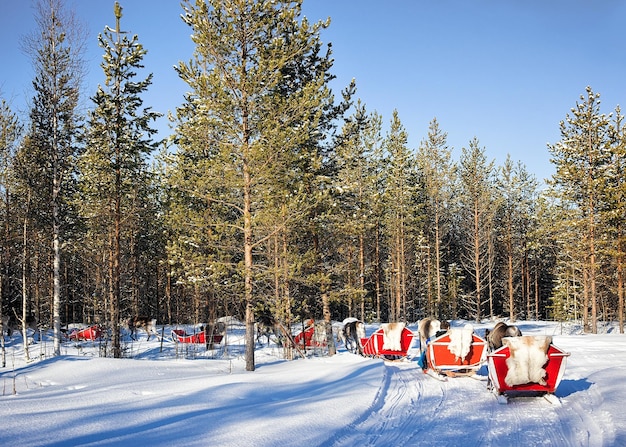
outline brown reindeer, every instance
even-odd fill
[[[137,316],[129,318],[127,325],[130,332],[131,339],[136,340],[136,334],[138,329],[144,330],[147,334],[147,340],[150,340],[151,335],[155,335],[159,339],[159,335],[156,328],[156,319],[152,319],[147,316]]]
[[[516,326],[507,324],[503,322],[498,322],[492,330],[487,329],[485,332],[485,337],[488,343],[490,350],[493,351],[503,346],[502,338],[507,337],[511,337],[522,336],[520,329]]]
[[[274,337],[280,345],[280,333],[278,327],[278,321],[269,313],[265,312],[259,315],[255,324],[256,328],[256,341],[260,343],[260,339],[263,337],[266,337],[268,347],[270,342],[271,337]]]

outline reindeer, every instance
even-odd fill
[[[20,332],[23,326],[23,320],[16,313],[14,317],[12,317],[9,315],[3,315],[2,320],[3,330],[6,330],[8,338],[12,336],[13,332]],[[26,317],[25,322],[26,329],[32,330],[35,334],[39,334],[40,326],[39,328],[38,320],[34,316],[30,315]],[[41,339],[40,334],[37,338]]]
[[[256,337],[257,343],[263,337],[265,336],[267,340],[267,345],[269,345],[271,336],[274,336],[280,343],[280,340],[278,328],[278,324],[276,320],[271,314],[267,313],[262,313],[258,318],[256,324],[256,330],[257,334]]]
[[[9,325],[10,317],[7,315],[2,315],[2,336],[4,336],[4,331],[8,332],[7,333],[7,336],[11,337],[11,329]]]
[[[493,351],[503,346],[502,338],[507,337],[511,337],[522,336],[520,329],[516,326],[507,324],[503,322],[498,322],[492,330],[486,329],[485,333],[485,337],[488,343],[489,349]]]
[[[450,329],[450,323],[446,320],[440,321],[437,319],[431,317],[427,317],[419,321],[418,325],[418,329],[420,344],[420,348],[421,352],[425,352],[426,347],[430,340],[441,335],[445,333]]]
[[[127,325],[130,332],[130,336],[132,340],[137,340],[136,335],[138,329],[144,330],[147,334],[147,341],[151,340],[150,339],[151,335],[155,335],[159,339],[159,335],[156,328],[156,319],[152,319],[147,316],[137,316],[129,318]]]
[[[337,338],[338,342],[342,342],[348,351],[355,354],[357,353],[363,356],[363,351],[361,339],[366,337],[364,322],[354,319],[346,319],[343,326],[337,334]]]

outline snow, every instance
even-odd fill
[[[477,377],[456,377],[442,382],[422,373],[417,365],[418,341],[414,341],[407,361],[387,362],[348,353],[341,345],[338,354],[330,358],[312,352],[309,358],[286,361],[281,358],[282,351],[273,345],[257,347],[255,372],[246,372],[243,354],[243,326],[230,326],[226,347],[206,352],[203,346],[177,347],[167,335],[170,327],[165,328],[165,341],[148,340],[141,331],[137,342],[126,339],[126,355],[133,358],[115,359],[99,357],[98,342],[63,342],[61,357],[51,357],[53,345],[49,335],[29,347],[30,356],[43,359],[25,363],[21,338],[17,333],[7,340],[7,366],[0,369],[0,444],[8,446],[119,446],[138,445],[161,446],[354,446],[458,446],[546,445],[551,446],[626,446],[626,386],[626,337],[611,326],[598,335],[582,335],[576,325],[529,321],[518,323],[524,335],[550,335],[557,346],[571,354],[553,404],[541,397],[514,397],[504,406],[486,388],[486,365],[479,369]],[[473,324],[479,336],[493,323]],[[451,327],[462,327],[466,322],[454,321]],[[379,327],[369,325],[368,335]]]

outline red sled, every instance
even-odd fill
[[[186,334],[184,330],[180,329],[173,329],[172,332],[172,338],[175,342],[179,343],[192,344],[206,344],[207,340],[206,333],[204,331],[193,334]],[[213,337],[213,344],[219,344],[222,340],[224,335],[219,334],[215,334]]]
[[[303,346],[306,348],[321,348],[326,347],[327,343],[326,344],[325,336],[316,336],[315,326],[312,326],[299,333],[294,337],[294,341],[297,346]]]
[[[102,337],[102,330],[99,325],[95,325],[81,330],[75,330],[69,333],[68,338],[73,341],[84,340],[91,340],[91,341],[99,339]]]
[[[494,392],[499,396],[504,395],[510,397],[554,394],[564,374],[566,363],[566,358],[571,354],[550,343],[546,353],[548,360],[542,367],[545,372],[543,379],[543,383],[531,382],[519,384],[508,384],[506,380],[509,371],[509,367],[507,361],[511,356],[510,347],[505,345],[488,355],[488,367],[489,379]]]
[[[361,341],[363,345],[363,354],[368,356],[381,357],[390,360],[397,360],[406,357],[413,341],[414,336],[413,332],[405,327],[402,330],[400,338],[400,350],[393,350],[384,348],[385,342],[385,337],[384,330],[381,328],[377,330],[368,338],[362,339]]]
[[[452,346],[451,332],[447,332],[431,341],[427,344],[426,357],[427,367],[435,372],[449,376],[466,375],[474,374],[486,360],[487,342],[475,333],[470,334],[472,337],[469,343],[467,354],[462,358],[453,353],[454,349]]]

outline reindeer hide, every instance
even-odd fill
[[[383,350],[400,351],[402,350],[401,343],[401,337],[403,330],[406,324],[402,322],[397,322],[393,323],[382,324],[381,326],[383,330]]]
[[[506,337],[502,339],[504,346],[508,346],[510,351],[510,356],[506,360],[508,372],[505,378],[505,383],[509,386],[520,385],[530,383],[536,383],[542,385],[546,385],[545,376],[546,372],[543,367],[548,360],[547,352],[552,338],[548,336],[522,336],[520,337]]]
[[[473,339],[473,334],[474,330],[472,324],[466,324],[462,329],[458,328],[450,329],[449,332],[450,342],[447,349],[458,359],[464,359],[469,353]]]

